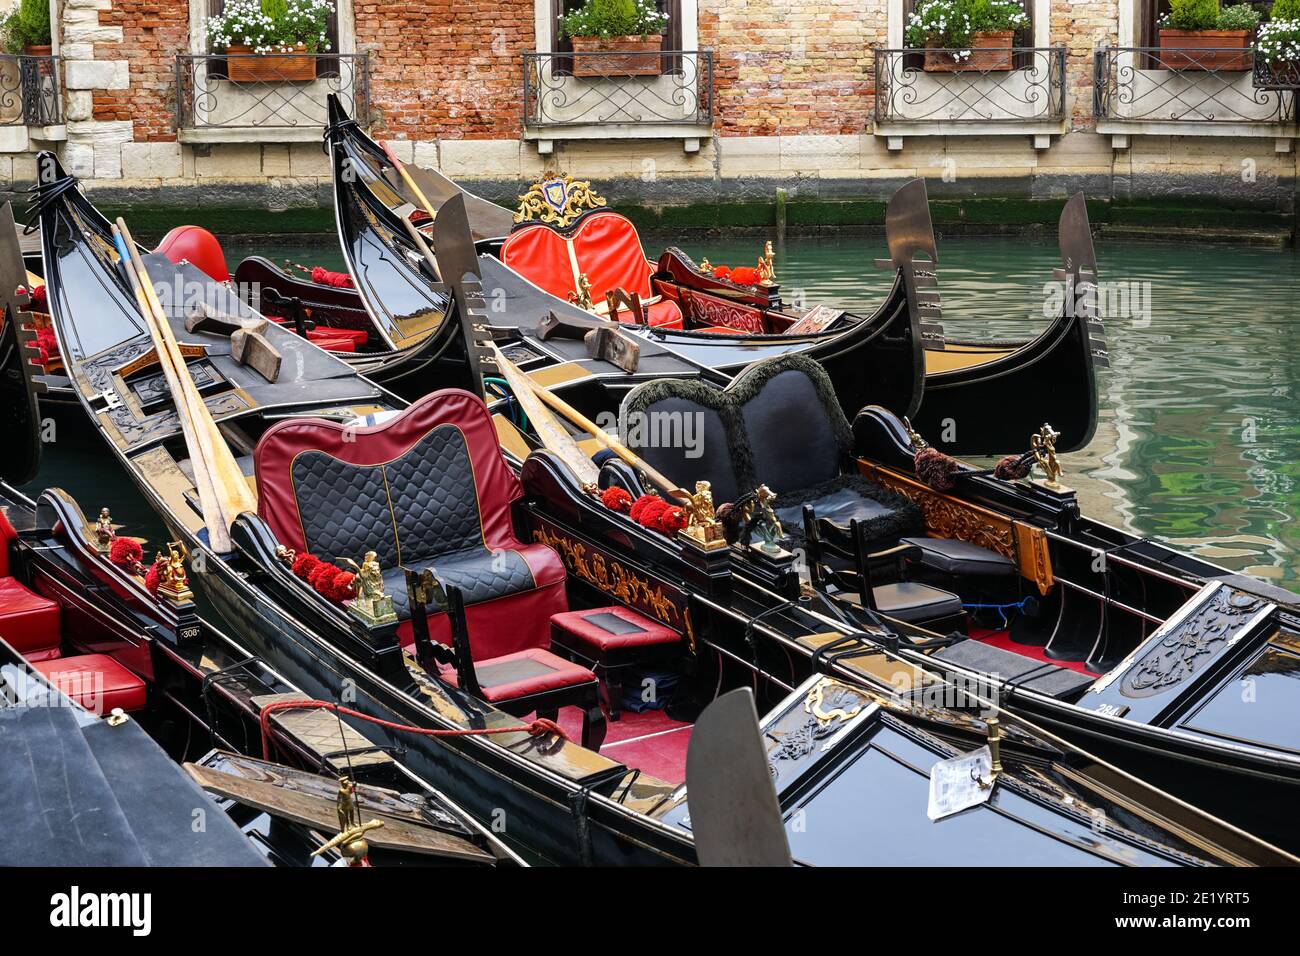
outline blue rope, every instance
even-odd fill
[[[527,416],[510,391],[508,382],[504,378],[493,376],[486,376],[482,379],[485,385],[495,386],[508,403],[512,422],[525,431],[528,427],[528,421]]]
[[[973,603],[967,603],[963,602],[962,607],[966,609],[978,610],[985,609],[997,610],[1001,618],[1002,625],[1004,629],[1008,626],[1009,622],[1006,612],[1010,609],[1023,611],[1026,604],[1031,598],[1027,597],[1017,602],[1001,604]]]

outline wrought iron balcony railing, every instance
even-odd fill
[[[369,112],[369,56],[363,54],[236,54],[178,55],[175,63],[176,103],[176,125],[178,130],[285,130],[321,128],[327,123],[327,96],[332,93],[340,94],[351,115],[364,117]]]
[[[875,113],[877,123],[965,123],[1059,121],[1065,116],[1065,75],[1066,53],[1064,46],[1047,47],[1018,47],[1001,51],[978,51],[964,63],[949,69],[955,50],[875,48]],[[944,69],[925,70],[926,57],[944,65]]]
[[[1148,123],[1286,124],[1295,122],[1295,97],[1292,91],[1259,88],[1253,79],[1254,55],[1249,49],[1187,49],[1152,47],[1099,47],[1094,51],[1094,114],[1099,121],[1141,122]]]
[[[61,62],[59,57],[14,55],[0,55],[0,125],[13,126],[45,126],[61,124],[63,120],[63,101],[60,76]]]
[[[584,52],[545,53],[527,52],[523,54],[524,125],[534,129],[613,124],[640,126],[709,126],[713,116],[713,57],[711,51],[656,51],[631,53]]]

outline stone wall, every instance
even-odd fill
[[[522,129],[521,53],[534,47],[535,0],[405,0],[398,4],[353,0],[355,49],[371,55],[370,114],[362,118],[405,159],[435,168],[506,200],[551,167],[597,180],[614,201],[655,206],[722,203],[763,205],[782,188],[792,201],[882,199],[905,177],[927,176],[932,196],[1057,198],[1080,187],[1096,198],[1198,197],[1288,211],[1294,207],[1296,155],[1290,138],[1168,135],[1156,128],[1135,132],[1124,142],[1095,132],[1092,114],[1092,50],[1103,40],[1118,42],[1120,4],[1136,0],[1048,0],[1050,41],[1068,48],[1068,121],[1049,135],[967,127],[937,130],[944,135],[877,135],[873,120],[874,45],[887,43],[886,0],[698,0],[698,47],[715,51],[714,128],[680,135],[575,139],[558,132],[546,153]],[[66,166],[93,190],[134,202],[316,208],[330,204],[329,165],[311,129],[295,137],[244,131],[200,138],[174,129],[174,55],[189,50],[190,11],[185,0],[61,0],[59,20],[65,78],[65,128],[0,127],[0,186],[30,183],[35,149],[59,148]]]
[[[521,53],[534,47],[533,0],[410,0],[401,4],[356,0],[355,26],[358,51],[373,53],[371,80],[375,108],[375,128],[380,135],[412,140],[517,138],[521,130],[520,89]]]
[[[715,51],[717,129],[721,135],[849,134],[861,131],[871,111],[874,92],[871,46],[885,41],[884,2],[874,0],[701,0],[699,14],[700,46]]]

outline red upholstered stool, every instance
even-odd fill
[[[562,649],[577,659],[590,665],[604,688],[611,721],[619,719],[622,688],[620,670],[626,667],[675,657],[679,649],[681,636],[673,630],[623,606],[612,606],[599,608],[558,613],[551,617],[552,646]]]
[[[108,655],[88,654],[32,663],[32,667],[45,676],[47,680],[63,693],[91,712],[102,715],[118,708],[128,712],[142,709],[146,703],[146,686],[143,680]]]

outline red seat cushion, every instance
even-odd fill
[[[111,657],[100,654],[87,654],[34,663],[33,668],[43,674],[50,683],[87,710],[102,715],[118,708],[128,712],[142,709],[146,703],[146,686],[144,681]]]
[[[529,649],[476,663],[475,670],[484,698],[491,703],[504,702],[595,681],[595,675],[588,669],[540,648]],[[457,675],[454,668],[446,667],[442,675],[452,686],[457,686]]]
[[[223,251],[216,237],[206,229],[192,225],[174,227],[161,241],[155,251],[164,255],[174,264],[186,260],[218,282],[227,282],[231,278]]]
[[[635,227],[627,218],[613,211],[601,211],[586,215],[569,234],[563,234],[544,224],[529,225],[512,233],[503,244],[500,257],[506,265],[549,293],[565,299],[576,290],[575,259],[578,273],[585,274],[590,282],[592,301],[603,302],[606,292],[618,287],[647,299],[653,295],[650,283],[651,269]]]
[[[54,601],[36,594],[12,577],[2,577],[0,581],[0,636],[31,662],[40,661],[58,657],[61,640],[59,605]]]
[[[683,314],[677,303],[670,300],[662,300],[647,306],[646,311],[647,326],[654,328],[683,329]],[[620,318],[626,313],[620,312]]]
[[[600,608],[565,612],[552,616],[551,622],[554,639],[560,643],[585,645],[605,653],[623,648],[644,647],[663,644],[677,644],[681,639],[678,633],[667,627],[623,606],[612,606]]]

